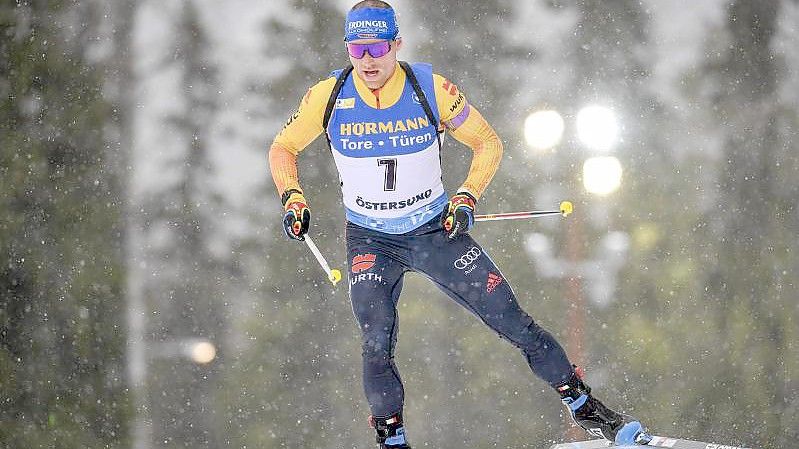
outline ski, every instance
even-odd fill
[[[652,440],[646,445],[626,445],[618,446],[609,441],[601,439],[577,442],[555,444],[549,449],[605,449],[610,448],[639,449],[643,449],[647,447],[652,447],[674,449],[750,449],[743,447],[681,439],[661,436],[652,436]]]
[[[711,443],[688,440],[659,436],[653,436],[651,441],[646,445],[650,446],[674,449],[749,449],[742,447]]]

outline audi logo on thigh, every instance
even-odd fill
[[[477,260],[482,253],[481,249],[473,245],[468,251],[459,258],[454,261],[454,267],[461,270],[466,269],[469,265]]]

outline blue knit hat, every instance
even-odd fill
[[[345,42],[348,42],[359,39],[373,39],[394,40],[398,36],[399,32],[394,11],[393,9],[367,7],[353,10],[348,13],[345,22]]]

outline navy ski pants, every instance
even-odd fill
[[[346,231],[350,296],[353,310],[363,335],[363,387],[374,417],[388,417],[402,411],[404,396],[402,381],[394,361],[394,356],[398,327],[397,305],[401,290],[404,273],[410,271],[421,273],[432,281],[451,298],[474,314],[503,338],[520,348],[533,372],[552,386],[565,382],[574,371],[563,349],[550,333],[539,327],[529,315],[522,310],[508,282],[481,246],[468,235],[462,235],[455,239],[447,239],[437,217],[419,228],[406,234],[395,235],[373,231],[348,222]]]

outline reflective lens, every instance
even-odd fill
[[[381,41],[367,44],[346,43],[349,55],[356,59],[362,59],[367,52],[373,58],[380,58],[389,52],[391,48],[391,44],[390,41]]]

